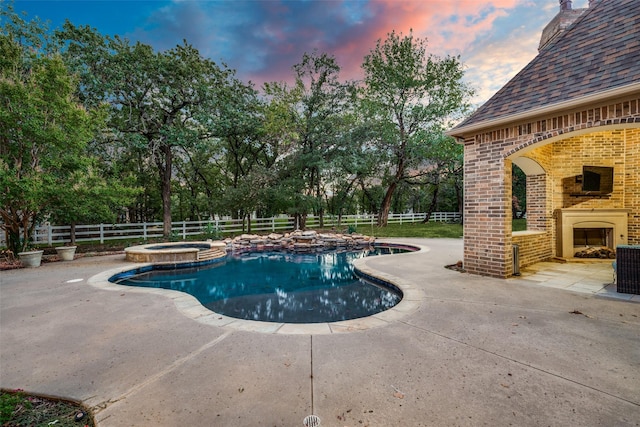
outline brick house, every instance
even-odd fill
[[[464,145],[464,267],[470,273],[504,278],[513,275],[513,244],[519,247],[520,267],[556,257],[572,261],[576,249],[585,245],[602,245],[614,249],[617,244],[640,244],[640,9],[638,0],[591,0],[586,9],[572,9],[570,0],[560,0],[560,11],[543,32],[538,55],[510,81],[472,115],[447,133]],[[514,163],[526,173],[527,215],[527,231],[512,232],[512,168]]]

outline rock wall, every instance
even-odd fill
[[[341,248],[362,248],[370,246],[375,242],[375,238],[359,234],[347,234],[319,233],[315,231],[298,231],[282,234],[274,233],[264,236],[249,234],[244,234],[231,239],[229,238],[225,240],[228,250],[238,251],[249,250],[285,250],[301,252]]]

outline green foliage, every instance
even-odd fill
[[[2,11],[6,21],[0,36],[0,57],[4,59],[0,63],[0,186],[1,190],[0,207],[1,227],[7,232],[7,246],[15,252],[23,251],[38,220],[53,212],[55,201],[50,197],[64,190],[68,176],[85,170],[88,160],[84,150],[88,141],[92,138],[102,122],[99,110],[88,111],[80,106],[73,95],[77,84],[59,54],[35,50],[34,46],[49,45],[45,35],[45,28],[39,27],[37,22],[25,22],[15,15]],[[30,43],[20,44],[28,31],[34,31],[29,37]]]
[[[65,185],[57,188],[55,192],[47,196],[52,204],[51,213],[51,220],[57,224],[90,224],[106,222],[115,222],[118,208],[129,204],[140,191],[125,179],[115,178],[108,180],[99,175],[94,159],[86,159],[85,165],[79,170],[69,173],[66,177]]]
[[[412,178],[429,173],[437,160],[431,157],[441,151],[434,148],[442,138],[442,132],[448,120],[464,111],[471,93],[462,81],[463,67],[458,57],[440,58],[426,54],[426,40],[414,38],[412,33],[405,37],[391,32],[384,41],[378,40],[376,46],[365,58],[362,66],[365,72],[364,85],[361,92],[360,104],[368,125],[378,158],[379,174],[386,189],[379,211],[379,225],[385,225],[394,194],[400,184]]]
[[[462,82],[462,65],[457,57],[440,58],[426,54],[427,41],[392,32],[363,59],[364,80],[357,85],[340,79],[340,66],[331,54],[317,52],[305,53],[293,69],[295,84],[266,83],[261,93],[234,77],[234,71],[208,60],[186,42],[165,51],[155,51],[151,46],[66,23],[53,37],[40,21],[23,21],[7,7],[0,36],[0,84],[2,108],[0,112],[0,184],[2,191],[0,207],[8,238],[17,247],[28,240],[31,226],[45,217],[61,225],[87,222],[154,221],[163,218],[165,237],[170,237],[170,220],[197,220],[219,214],[242,218],[288,213],[302,226],[308,214],[337,215],[379,211],[384,224],[387,211],[459,209],[462,191],[462,146],[442,134],[449,121],[464,112],[470,91]]]
[[[185,43],[163,52],[155,52],[151,46],[138,42],[134,44],[117,36],[113,37],[103,36],[88,27],[76,27],[67,21],[63,30],[57,33],[59,39],[66,44],[65,56],[81,79],[80,95],[87,107],[109,102],[108,121],[109,131],[106,137],[125,151],[139,154],[155,168],[161,198],[165,236],[170,235],[171,211],[171,195],[174,159],[180,150],[187,150],[213,140],[218,132],[224,133],[215,117],[222,115],[228,100],[225,96],[234,91],[224,91],[233,72],[202,57],[194,47]]]
[[[526,211],[526,175],[515,163],[512,167],[512,216],[514,219],[519,218],[518,215],[523,215]]]
[[[207,223],[203,231],[204,238],[215,240],[218,240],[222,238],[222,232],[220,228],[221,227],[216,226],[216,224],[212,222],[208,222],[210,223]]]
[[[325,210],[325,200],[327,196],[327,184],[330,178],[343,177],[347,174],[342,171],[343,159],[341,149],[345,134],[349,95],[352,89],[350,85],[339,81],[340,68],[333,56],[314,52],[304,54],[300,63],[293,66],[295,77],[295,85],[290,88],[283,84],[270,84],[265,87],[270,98],[266,127],[270,130],[275,130],[284,137],[279,144],[282,155],[275,167],[277,169],[278,203],[284,211],[296,216],[303,216],[311,212],[320,213]],[[337,184],[344,181],[333,179],[332,183]]]

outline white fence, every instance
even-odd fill
[[[129,239],[133,240],[137,239],[145,240],[163,237],[163,223],[159,222],[147,223],[102,224],[92,225],[76,225],[76,242],[95,242],[104,243],[108,241]],[[228,218],[222,218],[205,221],[190,221],[172,222],[172,235],[185,240],[188,236],[217,234],[223,236],[243,233],[248,230],[246,221]],[[70,226],[43,225],[36,227],[32,238],[33,243],[37,245],[51,245],[68,243],[70,239]],[[337,216],[325,215],[323,219],[323,227],[330,228],[334,227],[345,232],[350,227],[374,226],[377,222],[377,215],[361,215],[343,215],[339,221]],[[252,218],[251,223],[251,233],[260,233],[292,230],[296,227],[293,218],[285,216],[266,218]],[[388,223],[392,224],[413,223],[422,221],[425,217],[426,213],[413,213],[409,214],[389,214]],[[460,222],[460,214],[457,212],[432,212],[430,222]],[[320,217],[309,215],[306,220],[306,228],[318,228],[320,224]],[[6,245],[4,231],[0,230],[0,248]]]

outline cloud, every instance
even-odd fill
[[[559,4],[555,1],[537,1],[522,1],[506,17],[497,19],[492,29],[475,37],[462,53],[462,57],[467,67],[466,79],[476,90],[476,94],[472,102],[478,106],[486,101],[520,71],[537,55],[540,38],[543,29],[559,11]],[[573,8],[586,8],[589,0],[573,0]]]
[[[479,92],[478,99],[486,99],[529,61],[535,55],[540,31],[557,11],[556,1],[545,0],[296,0],[234,1],[175,1],[156,10],[143,26],[136,29],[129,37],[149,43],[160,49],[171,48],[185,39],[199,49],[203,55],[236,69],[241,80],[251,80],[259,86],[266,81],[293,81],[292,66],[300,61],[303,53],[318,50],[335,56],[342,69],[342,79],[355,79],[363,77],[360,67],[364,56],[375,46],[377,39],[384,39],[389,32],[408,34],[412,29],[415,36],[428,39],[428,52],[439,55],[460,55],[468,67],[468,77]]]

